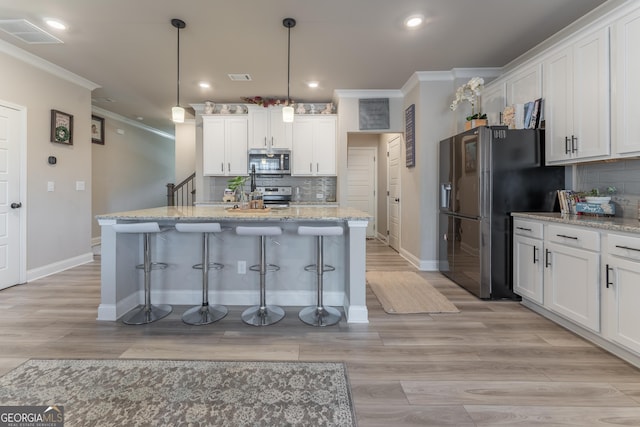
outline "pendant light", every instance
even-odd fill
[[[186,27],[186,23],[182,20],[175,18],[171,20],[171,24],[177,29],[177,101],[176,105],[172,109],[172,119],[174,123],[183,123],[185,118],[185,109],[180,106],[180,39],[180,29],[184,29]]]
[[[286,18],[283,20],[283,24],[288,30],[288,47],[287,70],[287,105],[282,109],[283,117],[283,122],[290,123],[294,121],[294,109],[291,104],[290,95],[290,58],[291,54],[290,37],[291,28],[295,27],[296,23],[295,19],[291,18]]]

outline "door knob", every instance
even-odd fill
[[[20,202],[16,203],[15,202],[13,203],[9,206],[13,209],[21,208],[22,204]]]
[[[399,202],[401,200],[399,198],[395,198],[395,202]]]

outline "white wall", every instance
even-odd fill
[[[196,171],[196,130],[195,119],[190,119],[181,124],[176,124],[175,129],[175,184],[179,183]]]
[[[166,205],[166,183],[175,183],[175,144],[173,138],[160,132],[154,132],[118,115],[93,108],[96,114],[105,118],[105,145],[92,144],[93,182],[92,223],[92,237],[95,242],[100,236],[100,228],[94,215],[116,212],[148,208]]]
[[[3,42],[0,45],[0,94],[0,100],[26,108],[27,114],[27,180],[26,184],[27,198],[22,204],[27,211],[26,238],[26,262],[28,279],[44,274],[48,268],[56,269],[70,259],[80,262],[91,259],[91,199],[92,195],[91,146],[90,126],[91,120],[91,90],[95,85],[81,78],[76,79],[59,77],[65,73],[56,68],[56,74],[45,71],[42,65],[31,64],[45,62]],[[73,115],[73,145],[69,146],[50,142],[50,116],[51,108]],[[76,191],[76,181],[85,182],[85,191]],[[48,193],[46,184],[51,181],[55,183],[55,191]],[[57,165],[49,165],[46,160],[50,156],[57,157]],[[17,59],[16,55],[27,59]]]

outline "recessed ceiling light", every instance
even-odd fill
[[[407,28],[415,28],[420,26],[424,21],[424,16],[422,15],[411,15],[405,19],[404,23]]]
[[[59,20],[50,18],[45,18],[45,23],[52,28],[59,30],[66,30],[67,26]]]
[[[204,82],[199,82],[199,86],[204,89],[210,88],[210,84],[207,82],[206,82],[202,81]]]
[[[310,82],[308,82],[308,87],[311,88],[317,88],[319,85],[319,83],[314,81]]]
[[[143,121],[145,119],[141,116],[139,116],[135,118],[139,121]]]

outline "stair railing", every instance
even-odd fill
[[[194,173],[178,184],[168,183],[167,185],[167,206],[193,206],[195,201],[195,171]]]

